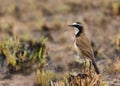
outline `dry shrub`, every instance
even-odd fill
[[[50,85],[51,84],[50,86],[107,86],[105,82],[102,78],[100,74],[98,75],[94,73],[96,72],[92,71],[88,71],[88,72],[85,73],[87,74],[79,73],[76,75],[70,75],[68,78],[68,84],[66,85],[63,81],[59,80],[55,81],[51,81]]]
[[[12,38],[10,38],[4,41],[2,41],[2,43],[0,45],[0,54],[5,56],[5,57],[8,67],[10,73],[19,73],[17,72],[24,73],[30,73],[35,70],[35,69],[40,68],[42,69],[47,60],[46,61],[47,54],[45,54],[46,52],[46,46],[44,42],[45,41],[44,38],[41,37],[41,41],[29,40],[20,39],[16,37]]]
[[[113,64],[112,65],[112,66],[109,71],[111,73],[120,73],[120,58],[118,58],[120,57],[116,58]]]
[[[51,86],[65,86],[64,82],[60,80],[59,80],[55,82],[52,81],[50,82]]]
[[[77,74],[77,76],[72,75],[74,76],[72,76],[72,80],[69,82],[70,86],[106,86],[104,81],[102,79],[100,74],[98,75],[93,72],[95,71],[90,70],[92,71],[87,71],[86,74],[82,74],[82,73]],[[71,78],[71,77],[70,76],[70,78]]]

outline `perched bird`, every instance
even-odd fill
[[[91,44],[85,33],[85,29],[83,25],[79,22],[76,22],[70,25],[69,26],[73,27],[75,30],[75,43],[74,43],[77,53],[85,59],[88,58],[91,60],[91,64],[92,63],[97,74],[100,74],[99,70],[96,64],[94,54],[92,49]]]

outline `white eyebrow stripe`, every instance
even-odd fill
[[[84,26],[81,24],[77,24],[76,22],[71,25],[75,25]]]
[[[77,25],[76,21],[74,24],[73,22],[73,25]]]

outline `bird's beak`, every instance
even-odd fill
[[[73,27],[75,25],[69,25],[67,26]]]

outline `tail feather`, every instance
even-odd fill
[[[92,60],[92,63],[97,74],[100,74],[100,72],[94,60]]]

